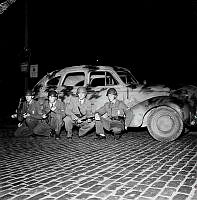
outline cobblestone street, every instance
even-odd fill
[[[55,199],[60,200],[73,199],[80,200],[84,199],[91,200],[117,200],[122,199],[126,200],[130,199],[147,200],[197,200],[197,134],[191,133],[182,137],[174,142],[166,143],[162,143],[155,140],[145,131],[139,132],[132,132],[126,133],[117,141],[113,140],[112,136],[108,135],[107,140],[94,140],[94,133],[80,139],[75,133],[74,141],[69,143],[64,134],[61,140],[48,139],[43,137],[29,138],[0,137],[0,200],[8,199],[19,200],[27,199],[34,200],[40,199],[45,200],[51,200]],[[14,130],[0,130],[5,133]]]

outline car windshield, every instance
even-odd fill
[[[43,85],[39,82],[33,87],[32,91],[36,93],[37,94],[42,86]]]
[[[39,80],[39,83],[38,81],[34,87],[33,86],[33,91],[37,91],[42,85],[43,80],[45,80],[47,76],[46,74],[44,77]]]
[[[120,70],[116,71],[123,82],[127,84],[133,84],[131,83],[138,84],[138,82],[134,76],[130,73],[127,71]]]
[[[47,86],[48,85],[55,85],[53,84],[57,85],[57,81],[59,81],[60,76],[56,77],[58,78],[55,77],[56,73],[60,70],[55,70],[53,72],[49,73],[48,73],[40,79],[38,83],[33,87],[33,91],[35,91],[35,92],[39,90],[43,83],[48,80]],[[54,79],[56,80],[53,80]]]

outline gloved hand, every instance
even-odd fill
[[[42,116],[43,119],[47,118],[47,116],[48,115],[44,114]]]
[[[98,121],[100,120],[100,117],[98,113],[96,113],[95,116],[95,120]]]
[[[78,122],[79,124],[83,122],[82,121],[79,117],[77,120],[77,124]]]
[[[22,115],[24,116],[22,117],[26,118],[30,116],[30,114],[28,113],[26,113]]]

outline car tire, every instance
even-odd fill
[[[152,110],[149,115],[147,121],[147,127],[149,132],[153,138],[159,141],[166,142],[172,141],[178,138],[181,134],[183,130],[183,122],[179,114],[173,109],[169,107],[165,106],[160,106],[162,107],[158,107]]]

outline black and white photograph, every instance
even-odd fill
[[[192,0],[192,15],[187,11],[187,6],[180,2],[155,1],[151,0],[135,1],[53,1],[23,0],[0,0],[0,7],[0,155],[0,200],[157,200],[197,200],[197,74],[196,70],[197,62],[197,1]]]

